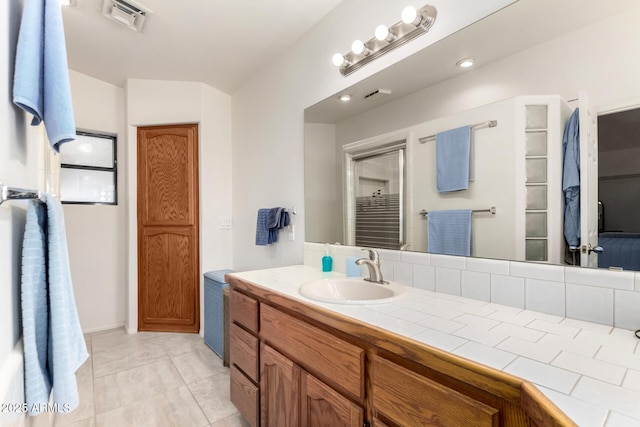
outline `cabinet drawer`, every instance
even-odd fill
[[[498,410],[482,403],[382,358],[374,357],[372,364],[372,388],[374,412],[383,414],[399,425],[445,425],[476,427],[499,426]]]
[[[259,389],[246,378],[242,372],[232,365],[230,369],[230,399],[249,424],[253,427],[258,427],[259,415]]]
[[[243,326],[254,333],[258,333],[258,303],[257,301],[234,290],[231,292],[230,299],[230,319],[231,321]]]
[[[283,313],[269,306],[263,304],[260,311],[261,339],[285,354],[305,369],[317,376],[332,387],[345,393],[360,401],[364,400],[364,354],[363,350],[303,321]]]
[[[246,374],[252,380],[257,383],[258,379],[259,366],[258,361],[259,343],[258,338],[252,335],[235,324],[230,325],[230,361]]]

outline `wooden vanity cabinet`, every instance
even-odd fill
[[[230,317],[232,321],[231,334],[231,400],[251,426],[278,427],[316,426],[357,427],[368,425],[375,427],[437,426],[447,425],[466,427],[577,427],[574,423],[530,383],[510,375],[307,303],[288,298],[270,290],[231,276]]]

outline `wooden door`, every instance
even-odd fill
[[[198,181],[198,139],[197,124],[183,125],[138,127],[137,138],[138,158],[137,162],[138,232],[138,328],[142,331],[188,332],[199,333],[199,236]]]
[[[598,246],[598,151],[597,128],[597,117],[589,103],[586,92],[580,92],[579,101],[580,155],[580,203],[581,253],[581,266],[596,268],[598,264],[597,253],[602,250]]]
[[[300,420],[300,368],[290,360],[269,346],[262,344],[260,358],[261,366],[260,379],[261,409],[261,427],[298,427]]]
[[[303,427],[321,427],[325,426],[340,427],[360,427],[364,425],[364,414],[363,409],[325,384],[309,374],[304,372],[301,377],[301,394],[302,398],[301,413]]]

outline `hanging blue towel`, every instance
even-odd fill
[[[61,144],[75,139],[75,126],[70,87],[62,16],[59,0],[25,0],[16,53],[13,92],[13,102],[23,110],[33,115],[32,125],[39,125],[43,120],[53,151],[58,152]]]
[[[580,244],[580,148],[579,109],[576,108],[565,125],[562,148],[563,148],[563,175],[562,188],[564,196],[564,236],[570,248],[576,249]]]
[[[258,210],[257,218],[256,231],[256,235],[255,244],[258,245],[265,246],[269,244],[269,238],[268,217],[270,209],[263,208]]]
[[[48,295],[46,277],[46,231],[47,227],[46,218],[46,208],[37,202],[32,202],[27,206],[25,232],[23,241],[21,298],[22,302],[22,320],[24,351],[25,401],[30,410],[34,404],[48,403],[51,389],[51,375],[47,365],[48,351],[49,319]],[[40,411],[29,412],[34,415]]]
[[[40,412],[40,406],[49,403],[49,396],[53,388],[53,403],[59,405],[59,411],[73,410],[80,404],[75,373],[88,357],[86,346],[80,325],[73,293],[66,240],[66,234],[61,203],[50,195],[46,195],[46,206],[36,201],[31,201],[27,209],[27,220],[23,245],[22,307],[25,366],[25,395],[29,413],[34,416]]]
[[[428,252],[438,254],[465,256],[471,256],[471,210],[443,210],[439,211],[429,211],[428,216]]]
[[[470,156],[471,130],[471,126],[465,126],[436,134],[436,156],[437,188],[438,192],[448,192],[468,189]]]
[[[78,407],[79,399],[75,372],[88,359],[88,354],[78,315],[73,291],[69,261],[63,212],[61,203],[51,195],[46,194],[47,215],[48,277],[50,318],[49,337],[49,365],[52,378],[53,396],[53,403],[59,405],[60,411],[64,410],[64,404],[68,404],[71,411]]]

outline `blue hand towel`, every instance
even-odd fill
[[[32,407],[37,410],[28,412],[34,415],[39,413],[38,407],[40,403],[48,403],[51,389],[51,376],[47,362],[48,354],[49,314],[46,274],[46,211],[44,206],[37,202],[32,202],[27,206],[22,258],[22,282],[21,289],[24,356],[25,402],[31,411]]]
[[[448,192],[468,189],[471,134],[471,126],[465,126],[459,128],[450,130],[436,134],[436,154],[437,188],[438,192]]]
[[[471,252],[471,210],[443,210],[441,211],[429,211],[428,216],[428,248],[430,253],[464,256],[470,256]]]
[[[53,403],[59,405],[59,411],[73,410],[79,405],[79,399],[75,372],[89,357],[80,325],[73,293],[66,240],[66,234],[61,203],[47,193],[46,198],[46,206],[34,200],[28,205],[23,248],[22,308],[25,363],[25,395],[29,414],[34,415],[40,412],[41,405],[46,408],[53,388]]]
[[[256,235],[255,244],[258,245],[265,246],[269,244],[269,236],[268,217],[270,210],[263,208],[258,210],[257,218],[256,231]]]
[[[62,15],[59,0],[25,0],[16,53],[13,92],[13,102],[23,110],[33,115],[32,125],[39,125],[43,120],[53,151],[58,152],[62,143],[75,139],[75,127],[70,88]]]
[[[563,137],[563,177],[562,188],[564,195],[564,235],[570,248],[577,248],[580,242],[580,148],[579,109],[577,107],[570,117],[565,126]]]

